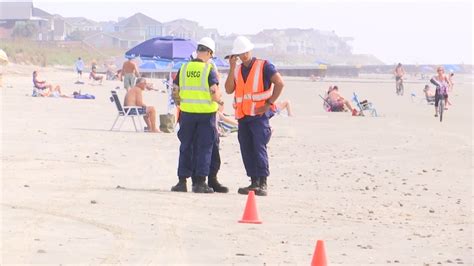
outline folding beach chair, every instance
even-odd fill
[[[30,96],[35,97],[39,97],[41,96],[38,88],[34,86],[33,85],[32,95]]]
[[[110,130],[113,131],[117,122],[121,116],[122,117],[123,117],[122,121],[119,125],[118,130],[119,132],[122,126],[125,121],[129,117],[131,118],[136,132],[142,131],[143,129],[142,123],[141,121],[143,118],[144,114],[140,114],[139,110],[143,108],[140,106],[129,106],[123,107],[120,101],[116,91],[111,91],[112,96],[110,98],[111,102],[114,102],[116,106],[118,113],[116,118]],[[139,128],[137,128],[135,120],[135,118],[139,118],[138,119]]]
[[[327,112],[331,112],[331,106],[326,97],[325,99],[323,96],[319,95],[319,96],[323,101],[323,109]]]
[[[238,126],[235,126],[227,123],[223,121],[218,121],[218,126],[221,130],[222,131],[226,134],[233,133],[238,131]]]
[[[354,91],[353,94],[352,100],[360,110],[360,115],[363,116],[364,116],[364,111],[366,111],[370,112],[371,116],[375,117],[379,116],[377,114],[377,112],[372,103],[366,100],[365,100],[361,102],[359,101],[358,97]]]
[[[427,101],[425,102],[429,105],[434,105],[435,103],[435,96],[424,96],[426,97],[422,100]]]

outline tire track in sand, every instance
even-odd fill
[[[126,250],[127,245],[126,244],[131,238],[129,233],[123,229],[117,226],[105,224],[94,220],[75,216],[69,214],[65,214],[57,211],[51,210],[41,210],[33,207],[16,205],[6,203],[2,203],[3,206],[12,208],[13,209],[17,209],[35,212],[41,214],[53,216],[61,218],[65,218],[80,223],[90,225],[110,233],[115,237],[114,245],[110,253],[107,257],[102,259],[99,263],[102,264],[113,264],[120,263],[119,257],[122,252]]]

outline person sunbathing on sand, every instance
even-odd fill
[[[91,79],[91,78],[96,81],[100,81],[100,83],[101,85],[104,77],[105,76],[99,75],[98,75],[96,71],[96,67],[93,67],[91,72],[90,73],[89,79]]]
[[[64,97],[64,96],[61,91],[61,89],[59,85],[53,86],[52,84],[48,83],[44,80],[40,80],[38,76],[39,76],[39,72],[35,70],[34,72],[33,70],[33,84],[35,89],[36,95],[32,95],[34,96],[49,97],[49,96],[56,97]]]
[[[283,101],[278,101],[275,103],[276,109],[276,113],[279,114],[283,111],[285,110],[287,111],[287,115],[291,117],[293,114],[291,110],[291,105],[289,100],[285,100]]]
[[[238,129],[238,122],[231,116],[224,113],[224,103],[222,100],[219,104],[219,108],[216,115],[217,125],[218,132],[220,136],[225,136],[225,133],[230,132],[232,132]]]
[[[125,96],[124,103],[125,111],[129,111],[127,110],[127,106],[141,106],[142,108],[138,110],[140,114],[145,114],[144,119],[147,126],[150,132],[158,133],[161,131],[156,128],[156,111],[154,107],[150,106],[146,106],[143,100],[143,92],[147,87],[147,83],[145,78],[138,78],[135,87],[128,90]]]
[[[339,94],[338,87],[334,86],[329,89],[327,98],[330,105],[330,108],[332,112],[340,112],[345,111],[344,105],[345,106],[351,111],[351,112],[353,116],[357,116],[357,110],[353,108],[349,102],[343,97]]]

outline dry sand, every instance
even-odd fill
[[[156,264],[247,265],[309,265],[317,239],[325,240],[329,265],[360,265],[367,264],[432,265],[454,263],[472,265],[472,76],[456,76],[456,87],[450,98],[454,104],[447,112],[443,124],[433,117],[433,107],[422,103],[411,103],[409,92],[421,93],[424,83],[413,78],[406,82],[406,97],[395,97],[393,80],[387,76],[368,76],[357,79],[329,79],[323,82],[312,82],[303,79],[287,78],[283,98],[293,101],[295,118],[279,116],[272,119],[274,134],[269,145],[271,175],[269,179],[269,196],[256,198],[262,225],[238,224],[247,198],[236,193],[238,187],[248,185],[240,155],[236,133],[221,139],[222,166],[219,179],[231,188],[231,193],[209,195],[168,192],[175,182],[179,142],[175,134],[149,134],[132,132],[131,121],[126,122],[122,132],[108,132],[117,112],[109,100],[110,92],[119,82],[105,81],[103,86],[74,85],[75,75],[70,70],[41,69],[44,78],[60,85],[68,95],[77,90],[97,95],[97,100],[31,98],[31,66],[9,66],[4,82],[8,87],[1,88],[2,124],[2,264]],[[382,117],[352,117],[347,113],[325,113],[319,96],[331,84],[337,84],[348,98],[355,90],[362,99],[368,98],[374,103]],[[156,106],[161,114],[165,111],[165,94],[147,91],[145,101]],[[125,90],[118,90],[121,98]]]

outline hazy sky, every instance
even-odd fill
[[[323,30],[333,30],[340,36],[348,36],[356,38],[352,43],[354,53],[365,53],[372,54],[388,64],[399,62],[408,63],[473,63],[473,25],[473,6],[472,1],[382,1],[329,1],[256,2],[243,1],[235,2],[184,2],[140,1],[120,2],[107,0],[85,1],[54,1],[36,0],[34,5],[48,12],[60,14],[64,16],[83,16],[97,21],[104,20],[115,20],[119,17],[128,17],[137,12],[141,12],[161,22],[184,18],[199,22],[204,27],[217,28],[221,34],[238,33],[255,33],[263,29],[296,27],[301,28],[313,28]]]

